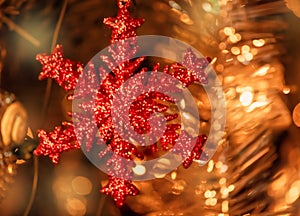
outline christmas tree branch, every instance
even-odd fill
[[[15,31],[17,33],[26,40],[28,41],[36,47],[39,47],[40,45],[40,41],[39,41],[27,32],[22,28],[13,22],[12,20],[7,17],[3,15],[2,15],[0,19],[2,20],[2,22],[6,24],[9,28],[11,30]]]
[[[55,28],[52,41],[51,47],[51,51],[54,49],[57,42],[58,37],[59,33],[62,23],[66,10],[68,2],[68,0],[64,0],[63,3],[61,11]],[[42,125],[44,122],[47,110],[48,104],[49,106],[49,102],[52,86],[52,80],[50,77],[48,80],[47,78],[47,83],[46,90],[43,103],[42,110],[41,112],[43,120],[42,121]]]

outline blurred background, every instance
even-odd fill
[[[284,27],[278,23],[279,34],[271,27],[269,31],[275,34],[270,37],[260,31],[256,37],[276,38],[271,49],[263,50],[261,59],[265,60],[263,55],[272,55],[272,49],[277,49],[277,54],[273,57],[280,61],[284,68],[283,78],[285,82],[280,93],[280,99],[285,107],[277,106],[277,112],[282,114],[281,118],[275,119],[273,123],[282,123],[279,129],[273,130],[272,141],[277,157],[268,169],[272,175],[260,180],[257,185],[268,183],[264,190],[270,198],[270,202],[258,213],[253,211],[251,215],[267,215],[262,212],[272,209],[268,215],[274,215],[282,208],[285,212],[280,215],[300,215],[300,130],[296,125],[300,126],[300,108],[296,109],[296,105],[300,103],[300,18],[287,8],[285,1],[222,1],[186,0],[177,1],[157,0],[148,1],[142,0],[136,0],[132,5],[132,15],[145,18],[146,22],[139,30],[137,34],[144,35],[149,34],[171,36],[182,40],[199,49],[204,55],[218,58],[215,66],[218,73],[223,74],[222,79],[229,75],[220,68],[223,64],[221,44],[223,39],[220,33],[221,28],[226,35],[225,27],[230,23],[233,27],[237,16],[249,16],[254,22],[261,19],[280,23],[284,22]],[[45,118],[41,114],[46,85],[46,81],[39,81],[38,76],[42,66],[34,59],[37,53],[50,53],[53,36],[64,2],[59,0],[38,1],[32,0],[5,0],[0,2],[0,35],[1,89],[14,93],[28,111],[29,125],[33,132],[41,128],[51,130],[66,118],[66,112],[70,107],[65,98],[65,92],[55,84],[53,85]],[[59,165],[53,166],[49,158],[39,157],[38,177],[39,177],[36,195],[29,215],[142,215],[133,212],[136,201],[132,200],[125,206],[120,209],[115,207],[112,200],[99,193],[101,182],[106,182],[106,176],[102,173],[88,161],[81,151],[71,151],[63,154]],[[99,51],[109,44],[110,30],[102,24],[103,18],[113,16],[117,13],[116,1],[96,0],[68,0],[58,37],[57,42],[63,45],[65,56],[73,60],[85,63]],[[30,198],[33,178],[33,160],[31,159],[19,166],[13,182],[8,186],[0,205],[0,215],[23,215]],[[238,213],[231,212],[221,207],[215,211],[210,210],[206,215],[243,215]],[[292,1],[295,9],[300,7],[300,1]],[[275,77],[264,78],[269,82],[277,82]],[[184,215],[182,214],[164,213],[163,215]],[[248,79],[244,77],[240,82],[247,83]],[[227,20],[224,17],[224,11],[228,12]],[[246,9],[245,15],[237,13]],[[267,119],[268,113],[264,117],[272,124],[272,119]],[[200,204],[202,209],[206,209],[205,204]],[[254,139],[261,139],[258,133]],[[247,9],[259,5],[253,10]],[[243,155],[241,150],[238,154]],[[275,44],[280,43],[280,47]],[[277,103],[275,99],[272,103]],[[245,119],[250,118],[245,115]]]

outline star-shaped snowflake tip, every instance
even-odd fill
[[[49,156],[54,164],[58,164],[61,153],[74,149],[79,149],[80,147],[75,134],[73,124],[69,122],[63,122],[62,125],[55,128],[54,131],[47,133],[47,132],[43,130],[39,130],[38,132],[38,136],[40,140],[40,142],[39,146],[35,149],[34,154],[37,156]]]
[[[111,43],[133,37],[137,36],[136,35],[136,30],[144,23],[144,19],[140,18],[135,18],[131,17],[129,10],[128,11],[130,4],[130,0],[118,0],[118,6],[119,10],[117,15],[118,16],[114,17],[105,18],[103,22],[107,26],[112,29]]]
[[[182,63],[188,69],[190,73],[197,78],[199,82],[203,84],[207,84],[208,82],[207,74],[205,73],[205,69],[206,69],[210,62],[210,59],[208,58],[198,58],[191,48],[187,49],[187,50]],[[196,75],[198,76],[195,76]]]
[[[79,77],[83,70],[83,65],[80,63],[78,63],[64,57],[63,50],[61,45],[57,45],[56,47],[50,55],[42,54],[37,54],[36,58],[42,65],[42,71],[40,72],[39,79],[41,80],[46,78],[50,78],[55,79],[55,80],[60,86],[64,88],[65,91],[74,90],[77,84],[78,80]]]
[[[100,190],[100,192],[113,197],[116,204],[119,207],[123,206],[126,198],[128,196],[134,196],[139,194],[139,190],[133,185],[131,181],[121,179],[113,177],[109,177],[109,183]]]

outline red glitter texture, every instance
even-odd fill
[[[76,136],[74,132],[73,124],[68,122],[63,122],[61,126],[56,127],[53,132],[47,133],[47,132],[43,130],[39,130],[38,132],[38,136],[40,140],[40,145],[35,149],[34,154],[37,156],[49,156],[54,164],[58,164],[60,156],[61,153],[67,151],[74,149],[78,149],[81,147],[76,139]]]
[[[105,18],[103,22],[105,24],[110,28],[112,29],[111,43],[129,38],[137,36],[136,31],[144,22],[144,19],[140,18],[135,18],[131,17],[129,10],[128,10],[130,6],[130,0],[118,0],[118,9],[119,7],[118,13],[116,17],[113,17]]]
[[[128,196],[134,196],[139,194],[139,190],[133,185],[131,181],[121,179],[112,177],[110,175],[109,179],[109,183],[101,189],[101,192],[107,195],[112,196],[117,206],[120,207],[124,204],[124,198]]]
[[[80,97],[87,98],[87,102],[81,104],[82,111],[71,115],[81,122],[81,128],[76,129],[82,136],[77,134],[78,140],[76,141],[74,130],[72,123],[63,123],[63,127],[56,127],[53,132],[47,133],[41,129],[39,132],[40,144],[34,153],[37,155],[49,156],[56,165],[57,165],[61,152],[76,148],[80,148],[78,143],[83,143],[82,138],[83,136],[87,152],[91,149],[97,131],[85,131],[89,128],[95,128],[93,124],[97,125],[99,135],[106,144],[106,149],[99,153],[99,161],[110,149],[117,155],[111,157],[106,164],[109,168],[109,183],[101,189],[101,192],[113,197],[118,207],[122,206],[127,196],[137,195],[139,191],[130,181],[133,171],[124,166],[117,156],[120,156],[133,163],[134,158],[144,159],[144,152],[139,151],[136,146],[122,139],[117,133],[113,124],[111,113],[112,111],[112,101],[117,90],[124,84],[126,80],[134,75],[144,61],[144,57],[125,61],[134,55],[138,49],[135,38],[137,28],[141,26],[144,20],[131,17],[129,12],[130,0],[118,0],[118,5],[119,11],[116,18],[108,18],[104,19],[104,23],[112,29],[111,44],[121,40],[121,46],[113,46],[109,50],[111,57],[105,56],[100,57],[109,67],[114,62],[120,63],[118,67],[114,68],[101,83],[100,88],[95,88],[99,84],[94,81],[95,71],[94,65],[90,62],[88,64],[88,80],[84,81],[83,85],[76,88]],[[203,135],[193,138],[184,131],[181,130],[180,124],[167,124],[165,132],[158,142],[148,147],[145,147],[145,152],[150,149],[150,152],[154,153],[159,150],[157,146],[159,143],[164,151],[170,150],[185,156],[183,164],[185,168],[189,167],[193,161],[199,159],[203,151],[203,147],[207,137]],[[177,118],[179,114],[165,114],[169,107],[158,102],[174,103],[170,97],[158,92],[147,92],[137,97],[135,101],[130,105],[129,117],[131,125],[136,132],[142,134],[146,133],[150,131],[149,118],[154,112],[162,112],[167,122],[169,122]],[[44,66],[39,79],[52,78],[67,91],[75,89],[79,77],[83,70],[81,64],[64,58],[63,54],[62,47],[58,45],[51,55],[38,55],[37,59]],[[187,50],[186,54],[182,63],[193,71],[189,71],[179,63],[163,68],[163,73],[169,74],[182,82],[185,87],[196,81],[203,83],[207,83],[207,77],[204,71],[209,63],[205,58],[197,58],[192,50]],[[185,143],[176,144],[180,133],[183,133],[184,138],[187,142],[196,139],[196,144],[190,153],[185,148]],[[90,122],[84,113],[94,113],[96,123]],[[157,72],[160,64],[156,64],[152,71]],[[106,73],[104,68],[99,68],[99,74]],[[191,73],[197,73],[201,75],[199,80]],[[132,86],[132,91],[136,91],[139,86]],[[138,73],[145,73],[147,69],[143,68]],[[124,179],[113,177],[116,176],[124,176]],[[68,99],[74,99],[74,95],[70,95]],[[122,41],[129,38],[130,40]],[[93,90],[100,89],[96,92]]]
[[[193,149],[189,154],[189,155],[183,162],[183,167],[186,168],[190,167],[194,159],[195,160],[199,160],[203,152],[203,148],[205,143],[207,139],[208,138],[204,135],[202,135],[196,138],[196,143]]]
[[[83,65],[80,63],[75,62],[68,59],[64,58],[62,47],[61,45],[57,45],[56,47],[50,55],[42,54],[37,55],[36,58],[42,65],[42,71],[40,72],[39,79],[42,80],[46,78],[50,78],[55,79],[55,80],[63,89],[67,91],[70,90],[74,90],[78,81],[78,79],[83,70]]]

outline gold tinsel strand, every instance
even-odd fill
[[[220,54],[215,69],[224,76],[223,85],[227,100],[227,110],[228,146],[224,148],[219,158],[223,159],[222,163],[228,165],[228,170],[219,176],[219,182],[226,182],[225,188],[232,186],[233,190],[229,193],[220,186],[221,203],[226,203],[226,208],[222,204],[220,213],[226,215],[242,215],[246,214],[257,215],[272,215],[288,213],[290,209],[282,209],[276,212],[269,209],[272,199],[266,194],[273,175],[272,167],[277,157],[276,148],[274,144],[275,133],[287,129],[291,122],[290,114],[281,98],[284,87],[284,68],[281,61],[284,51],[282,38],[287,25],[281,16],[286,10],[282,1],[250,1],[246,2],[237,0],[231,1],[221,1],[219,41],[219,50]]]

